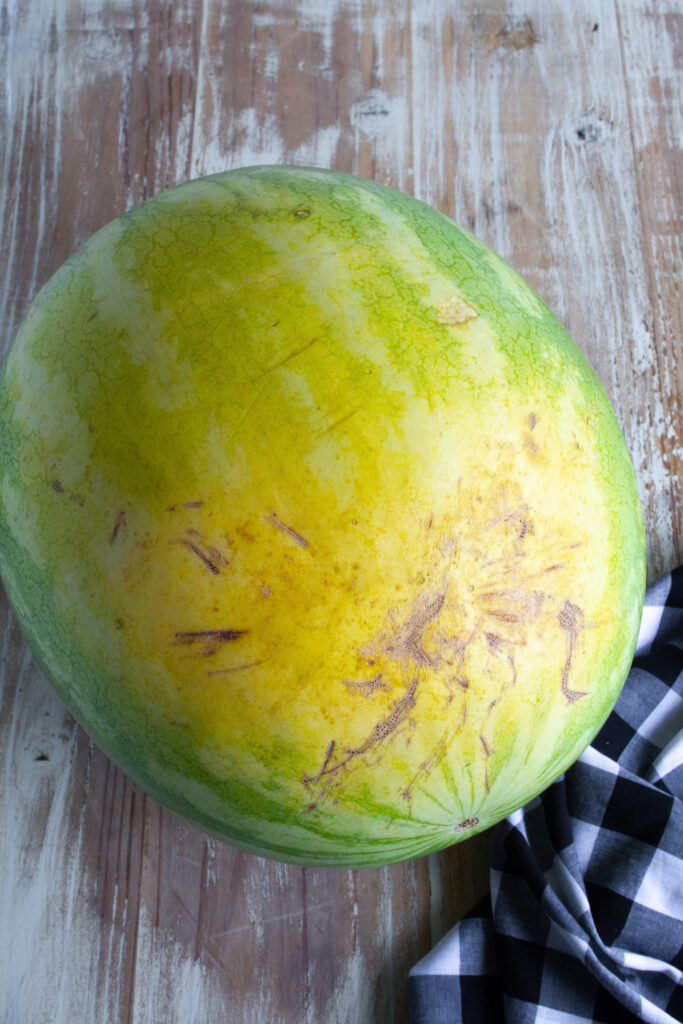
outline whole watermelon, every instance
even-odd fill
[[[221,173],[167,191],[107,225],[77,251],[39,293],[17,335],[0,379],[0,569],[15,613],[36,657],[77,719],[104,751],[150,794],[213,835],[260,854],[298,863],[337,866],[378,865],[431,852],[490,826],[546,787],[582,752],[605,719],[624,681],[636,640],[644,586],[644,530],[632,468],[616,419],[590,366],[547,307],[499,257],[436,210],[386,187],[332,171],[267,166]]]

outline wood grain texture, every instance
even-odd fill
[[[677,0],[482,0],[241,0],[5,0],[0,6],[0,328],[5,348],[39,287],[91,232],[136,203],[186,178],[245,164],[280,162],[323,165],[376,178],[434,204],[490,243],[522,273],[563,320],[593,363],[612,400],[633,456],[646,516],[651,579],[681,561],[682,368],[680,287],[683,160],[681,153],[683,11]],[[487,888],[486,837],[411,863],[367,871],[324,871],[283,866],[238,853],[185,826],[130,783],[77,727],[36,667],[4,599],[0,605],[0,949],[0,1016],[5,1024],[202,1024],[219,1021],[253,1024],[405,1022],[406,972]]]

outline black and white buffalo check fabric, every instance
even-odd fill
[[[491,894],[414,968],[409,979],[411,1024],[631,1024],[637,1020],[659,1024],[683,1021],[683,567],[648,590],[635,660],[617,705],[596,739],[574,766],[544,793],[492,830]]]

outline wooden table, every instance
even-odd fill
[[[615,406],[635,463],[648,530],[651,579],[681,561],[681,251],[683,6],[679,0],[481,0],[90,0],[5,0],[0,6],[0,196],[2,271],[0,328],[7,345],[36,290],[92,231],[133,205],[179,181],[239,165],[280,162],[328,166],[370,177],[417,195],[454,217],[509,259],[554,309],[592,361]],[[404,1020],[407,971],[487,889],[487,842],[485,836],[418,861],[372,871],[324,871],[279,865],[233,851],[183,824],[129,782],[75,724],[38,669],[3,598],[1,632],[0,1015],[4,1024],[214,1024],[387,1024]]]

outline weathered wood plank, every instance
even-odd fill
[[[0,330],[6,347],[37,288],[90,233],[131,205],[180,180],[242,164],[280,161],[325,165],[378,178],[439,206],[502,252],[556,310],[596,367],[615,405],[635,460],[646,515],[652,576],[680,560],[681,366],[681,14],[674,0],[579,0],[575,3],[421,0],[242,0],[147,0],[5,0],[0,7],[0,250],[5,258],[0,293]],[[0,605],[0,730],[1,768],[0,1005],[7,1024],[85,1021],[181,1024],[227,1019],[244,1023],[405,1021],[403,998],[407,970],[486,889],[485,838],[409,864],[362,872],[325,872],[267,863],[209,840],[146,798],[87,740],[52,692],[24,645],[5,601]]]
[[[633,318],[642,317],[642,329],[648,337],[648,349],[635,352],[634,362],[649,384],[649,401],[638,410],[634,431],[653,435],[659,453],[655,470],[643,473],[651,538],[659,540],[652,557],[654,571],[681,562],[681,498],[683,447],[682,401],[683,393],[683,327],[680,270],[683,260],[683,109],[680,101],[683,82],[683,12],[679,4],[653,3],[640,6],[621,1],[618,5],[618,18],[629,109],[629,128],[634,152],[638,215],[641,227],[643,272],[648,299],[643,309],[633,309]],[[639,453],[638,440],[633,438],[635,449]]]

